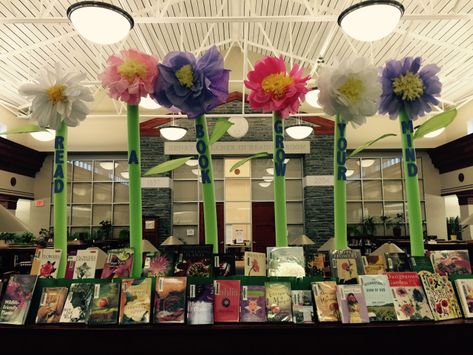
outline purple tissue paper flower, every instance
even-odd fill
[[[159,73],[155,86],[155,91],[152,95],[161,105],[169,108],[173,106],[186,113],[191,118],[195,118],[211,110],[220,104],[226,101],[228,94],[229,70],[224,69],[224,60],[217,48],[213,45],[204,55],[197,60],[192,53],[186,52],[171,52],[164,58],[163,62],[158,65]]]
[[[436,64],[425,65],[421,70],[421,57],[407,57],[401,60],[391,60],[386,63],[382,71],[382,93],[379,108],[381,114],[389,114],[391,119],[395,119],[399,114],[400,110],[404,108],[410,120],[414,120],[432,110],[432,106],[440,103],[436,97],[440,96],[442,86],[437,75],[440,69]]]

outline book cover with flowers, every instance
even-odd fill
[[[395,307],[394,306],[394,301],[387,276],[385,275],[359,275],[359,281],[362,286],[366,301],[370,321],[393,321],[397,320]]]
[[[322,282],[315,282],[311,283],[312,290],[314,297],[316,307],[317,315],[319,322],[338,322],[341,320],[338,303],[336,295],[336,281],[324,281]]]
[[[245,285],[241,287],[240,315],[240,322],[267,322],[266,309],[265,287],[258,285]]]
[[[175,248],[163,247],[158,247],[157,251],[146,254],[143,271],[143,277],[152,277],[173,276],[174,272],[174,268],[177,256],[177,251]]]
[[[292,304],[292,310],[293,322],[297,324],[307,324],[314,323],[314,310],[312,300],[312,295],[310,290],[291,290]]]
[[[455,279],[455,284],[459,298],[463,311],[465,318],[473,318],[473,279]]]
[[[186,290],[187,277],[158,277],[156,281],[155,297],[154,320],[155,323],[184,323],[185,320]]]
[[[257,252],[244,252],[244,276],[266,276],[266,254]]]
[[[214,283],[215,296],[214,303],[214,322],[239,322],[240,294],[240,280],[215,280]]]
[[[431,252],[431,259],[435,272],[441,275],[460,275],[471,274],[472,270],[469,255],[468,250],[437,250]]]
[[[213,284],[207,283],[209,284],[189,284],[189,288],[187,307],[187,324],[193,325],[214,324],[214,312],[213,314],[215,296]]]
[[[28,311],[30,306],[31,300],[37,279],[37,275],[12,275],[9,279],[0,309],[0,324],[24,325]]]
[[[459,304],[456,298],[452,283],[444,276],[426,271],[419,271],[419,276],[423,285],[430,307],[436,321],[461,318],[462,314]]]
[[[369,318],[367,306],[362,287],[361,285],[337,285],[337,289],[336,294],[341,316],[342,323],[369,323]]]
[[[39,278],[57,278],[58,267],[62,253],[62,249],[42,249],[41,252],[39,261],[40,265],[38,274]]]
[[[332,276],[337,279],[337,284],[356,284],[358,275],[363,275],[364,271],[363,262],[361,256],[361,252],[358,250],[345,249],[347,250],[335,250],[330,253]]]
[[[145,278],[141,279],[123,279],[121,286],[120,306],[119,313],[119,324],[129,325],[130,324],[146,324],[150,322],[151,304],[151,292],[152,282],[151,278]]]
[[[133,258],[134,252],[132,248],[125,248],[121,249],[113,249],[108,251],[106,260],[101,276],[102,279],[115,278],[125,278],[130,276],[131,271],[133,263]]]
[[[61,323],[85,323],[88,315],[89,311],[90,304],[92,300],[94,292],[94,283],[72,283],[69,289],[69,291],[60,320]]]
[[[235,255],[229,254],[214,254],[213,275],[215,277],[219,277],[232,276],[236,274],[236,259]]]
[[[97,266],[98,251],[94,248],[89,248],[91,249],[79,250],[77,251],[74,269],[73,279],[91,279],[95,278],[96,264]]]
[[[319,252],[316,245],[303,245],[305,264],[305,270],[307,276],[321,276],[325,278],[330,278],[330,263],[329,258],[327,252]]]
[[[175,266],[174,276],[183,276],[208,277],[212,276],[213,249],[213,245],[180,245],[179,248],[178,257]]]
[[[386,275],[388,278],[393,296],[397,319],[401,321],[412,320],[432,320],[434,319],[420,281],[418,274],[415,272],[387,272]]]
[[[291,286],[290,282],[265,282],[266,298],[266,304],[267,316],[268,322],[292,322],[292,309]]]
[[[68,292],[68,288],[64,287],[47,287],[43,288],[39,306],[35,322],[38,323],[59,323],[60,319],[64,306]]]
[[[302,247],[267,247],[267,270],[268,276],[293,277],[305,277],[305,265],[304,252]]]
[[[120,283],[116,282],[110,282],[106,283],[96,283],[94,286],[94,295],[92,300],[88,317],[87,324],[92,325],[109,325],[116,324],[118,320],[120,290]]]

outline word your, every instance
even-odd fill
[[[416,176],[418,171],[416,163],[416,157],[415,150],[413,146],[413,140],[412,135],[413,131],[413,125],[411,119],[407,122],[401,122],[402,132],[405,136],[407,141],[407,148],[404,149],[404,158],[406,163],[408,176],[411,177]]]
[[[346,156],[347,141],[345,137],[346,129],[346,123],[337,123],[340,135],[336,143],[337,165],[337,180],[341,180],[346,181],[346,175],[347,169],[345,166],[347,155]]]
[[[55,164],[56,164],[53,177],[54,183],[54,193],[60,193],[64,191],[64,182],[65,176],[63,168],[64,162],[64,136],[55,136]]]
[[[204,139],[205,134],[203,125],[199,124],[196,124],[196,136],[197,140],[196,144],[196,148],[199,154],[198,163],[200,168],[202,181],[203,184],[212,183],[209,175],[209,168],[210,162],[208,156],[206,155],[207,151],[207,145]]]
[[[275,153],[273,158],[275,166],[275,176],[285,176],[286,169],[286,165],[284,162],[286,157],[284,149],[284,137],[282,124],[282,120],[276,120],[274,124],[275,140]]]

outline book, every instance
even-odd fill
[[[69,251],[68,251],[66,264],[65,279],[73,279],[75,267],[75,263],[77,254],[77,250],[71,250]]]
[[[106,260],[101,276],[102,279],[113,278],[118,277],[122,278],[126,278],[130,276],[131,271],[133,263],[133,257],[134,251],[130,248],[125,248],[121,249],[113,249],[108,251]]]
[[[77,251],[74,269],[73,279],[91,279],[95,278],[96,264],[97,266],[98,251],[94,248],[89,248],[91,249],[79,250]]]
[[[363,264],[360,251],[356,250],[347,249],[345,250],[337,250],[331,251],[330,256],[332,276],[337,279],[337,284],[356,284],[358,275],[363,275],[364,271]]]
[[[339,306],[341,317],[342,323],[369,323],[369,319],[368,312],[364,295],[361,285],[337,285],[337,301]]]
[[[151,292],[152,282],[151,278],[145,278],[141,279],[123,279],[121,285],[120,307],[119,312],[119,324],[129,325],[130,324],[146,324],[150,322],[151,304]]]
[[[409,272],[413,271],[413,263],[409,254],[405,253],[385,253],[385,256],[387,271],[392,272]]]
[[[39,270],[37,274],[40,278],[57,278],[58,267],[62,253],[62,249],[43,249],[40,251],[39,262]]]
[[[213,273],[213,277],[221,277],[232,276],[236,274],[236,259],[235,255],[229,254],[214,254]]]
[[[316,245],[305,245],[303,248],[304,251],[305,267],[306,276],[320,276],[326,278],[330,278],[330,264],[328,254],[327,252],[321,252],[317,251]]]
[[[175,264],[177,256],[177,251],[175,248],[163,247],[158,247],[157,251],[146,254],[143,271],[143,277],[152,277],[173,276]]]
[[[94,292],[94,283],[72,283],[69,290],[60,320],[61,323],[85,323],[88,315],[90,304],[92,300]]]
[[[89,314],[87,320],[87,324],[92,325],[109,325],[116,324],[118,320],[120,289],[120,282],[108,282],[106,283],[96,283],[94,286],[94,293],[92,302],[91,302]]]
[[[213,284],[208,283],[208,284],[189,284],[189,290],[187,308],[187,323],[191,325],[214,324],[214,316],[213,312],[214,304],[214,289]]]
[[[397,319],[401,321],[410,320],[433,320],[433,317],[418,275],[416,272],[386,272],[393,296]]]
[[[158,277],[156,281],[155,294],[154,321],[156,323],[184,323],[185,319],[186,301],[186,285],[187,281],[186,277]]]
[[[359,278],[360,283],[363,289],[370,321],[393,321],[397,320],[393,296],[390,288],[388,279],[386,275],[360,275]]]
[[[241,289],[240,314],[240,322],[267,322],[266,312],[266,308],[265,287],[256,285],[244,285]]]
[[[430,256],[435,272],[441,275],[460,275],[471,274],[472,270],[468,250],[436,250],[432,251]]]
[[[412,256],[410,259],[413,265],[413,271],[417,272],[422,271],[427,271],[434,272],[434,269],[431,261],[430,256],[422,255],[424,256]]]
[[[244,276],[266,276],[266,254],[257,252],[244,252]]]
[[[18,275],[16,274],[9,277],[5,292],[0,309],[0,324],[24,325],[28,311],[30,306],[33,293],[37,279],[37,275]]]
[[[239,322],[240,284],[240,280],[214,280],[215,299],[214,300],[214,322]]]
[[[423,286],[431,310],[435,320],[439,321],[442,320],[461,318],[462,314],[459,304],[456,298],[452,283],[448,279],[448,277],[426,271],[420,271],[418,274]]]
[[[266,304],[267,316],[268,322],[292,322],[292,309],[291,288],[291,284],[288,282],[265,282],[266,300]]]
[[[174,275],[178,276],[210,277],[212,275],[213,247],[212,245],[179,245],[179,251],[178,258],[176,262]]]
[[[464,318],[473,318],[473,279],[455,279],[455,284],[459,298],[463,310]]]
[[[60,319],[64,306],[68,292],[68,287],[46,287],[42,289],[42,293],[39,306],[37,313],[35,323],[59,323]]]
[[[339,308],[337,299],[336,294],[336,281],[324,281],[322,282],[312,282],[311,285],[315,303],[317,315],[319,322],[337,322],[341,320]]]
[[[45,248],[40,247],[36,247],[34,255],[32,262],[31,270],[30,271],[30,275],[38,275],[40,270],[41,262],[40,262],[42,250]]]
[[[369,255],[365,257],[363,257],[364,263],[365,274],[368,275],[377,275],[384,274],[386,271],[385,259],[383,256],[373,255]]]
[[[302,247],[267,247],[267,270],[268,276],[293,277],[305,277],[305,265],[304,252]]]
[[[292,312],[293,322],[297,324],[309,324],[314,322],[314,315],[312,299],[312,295],[310,290],[291,290],[292,304]]]

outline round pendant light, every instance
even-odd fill
[[[81,36],[90,41],[97,44],[106,45],[112,44],[120,41],[126,37],[134,25],[133,18],[125,11],[119,7],[111,4],[95,1],[83,1],[71,5],[67,10],[67,15],[73,26]]]
[[[234,138],[240,138],[244,136],[245,136],[248,131],[249,127],[248,121],[243,117],[231,117],[227,120],[232,123],[234,124],[228,129],[227,133]]]
[[[184,163],[188,166],[193,167],[198,165],[198,160],[196,159],[191,159],[185,162],[187,163]]]
[[[161,107],[156,101],[151,98],[152,97],[146,96],[148,97],[141,98],[139,105],[142,108],[150,110],[157,109]]]
[[[287,134],[292,138],[298,140],[306,138],[313,132],[313,127],[309,125],[305,125],[301,124],[302,125],[298,125],[290,126],[285,129]]]
[[[160,133],[165,139],[172,141],[176,141],[182,138],[186,135],[187,131],[187,129],[181,127],[175,126],[167,126],[163,127],[159,127]]]
[[[55,131],[51,129],[46,129],[45,131],[33,132],[30,133],[31,136],[35,139],[39,141],[45,142],[54,140],[55,136]]]
[[[321,107],[318,103],[318,96],[320,92],[320,90],[315,88],[314,89],[308,92],[305,96],[305,101],[311,106],[315,108],[321,108]]]
[[[397,26],[404,12],[404,8],[402,4],[397,1],[389,0],[368,0],[353,5],[344,10],[338,17],[338,23],[342,30],[351,37],[360,41],[371,42],[379,40],[393,32]]]

